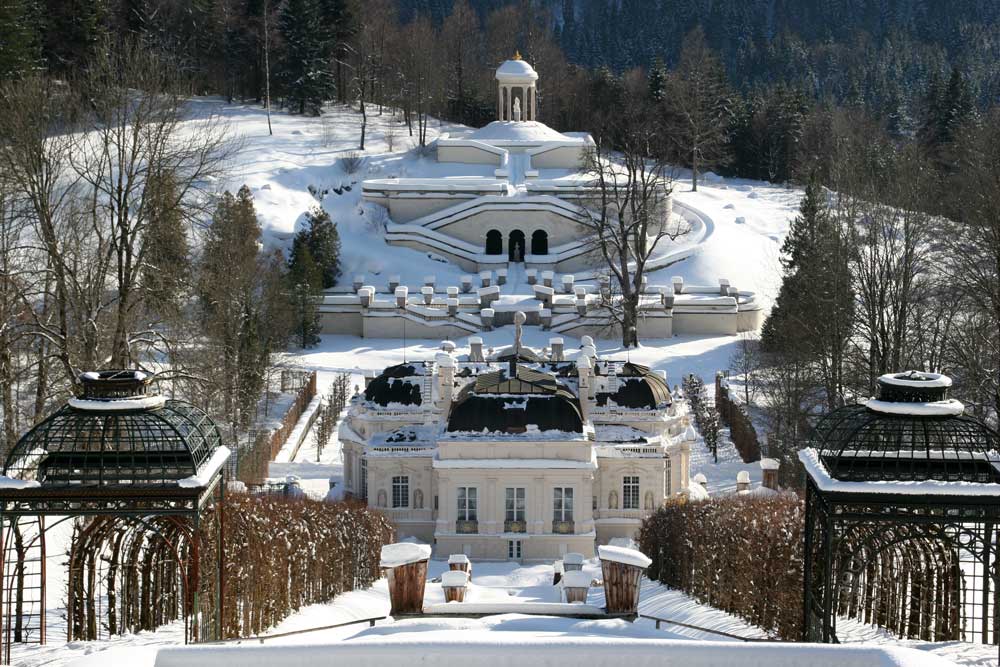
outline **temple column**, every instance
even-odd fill
[[[536,89],[533,85],[530,90],[531,90],[531,121],[537,121],[536,95]]]

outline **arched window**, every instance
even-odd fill
[[[509,261],[514,262],[523,262],[525,253],[525,236],[523,232],[519,230],[515,230],[510,233],[508,241]]]
[[[486,235],[486,254],[491,255],[498,255],[503,253],[502,245],[503,241],[501,232],[497,230],[489,230]]]
[[[548,244],[547,233],[542,230],[537,230],[532,234],[531,247],[531,255],[546,255],[548,251]]]

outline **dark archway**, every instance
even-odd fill
[[[542,230],[537,230],[532,234],[531,247],[531,255],[546,255],[548,252],[548,242],[547,233]]]
[[[503,241],[501,232],[497,230],[490,230],[486,235],[486,249],[485,251],[487,255],[498,255],[503,253]]]
[[[525,236],[523,232],[519,230],[515,230],[510,233],[508,241],[509,261],[514,262],[523,262],[525,253]]]

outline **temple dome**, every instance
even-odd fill
[[[599,392],[595,397],[598,406],[605,407],[610,400],[616,406],[634,409],[654,409],[661,408],[671,405],[672,397],[669,386],[661,376],[647,367],[638,364],[626,363],[617,375],[618,381],[618,386],[615,392]]]
[[[523,142],[534,143],[560,141],[567,141],[582,142],[583,140],[565,135],[540,122],[534,121],[494,121],[471,133],[465,138],[487,143],[494,142]]]
[[[516,81],[520,82],[531,81],[537,81],[538,75],[531,65],[518,57],[514,59],[504,61],[497,69],[495,76],[498,81]]]

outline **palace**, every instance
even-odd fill
[[[516,344],[489,355],[475,336],[468,355],[456,356],[447,342],[433,360],[394,365],[368,381],[364,393],[356,396],[340,428],[347,493],[386,513],[397,527],[400,539],[411,536],[434,545],[437,555],[461,553],[477,558],[552,559],[570,551],[592,556],[596,546],[617,537],[634,538],[642,520],[670,497],[689,492],[690,443],[694,438],[685,401],[671,393],[665,376],[634,363],[599,359],[591,340],[568,356],[559,337],[540,352],[519,345],[522,314],[518,314]]]

